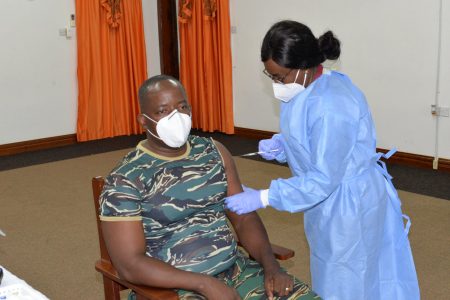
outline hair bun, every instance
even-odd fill
[[[319,37],[318,42],[319,47],[320,51],[321,51],[326,59],[333,60],[339,58],[340,54],[340,41],[333,35],[332,31],[328,31]]]

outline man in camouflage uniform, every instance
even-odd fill
[[[127,154],[106,179],[102,194],[100,215],[105,241],[112,260],[121,277],[133,283],[176,289],[181,299],[320,299],[306,284],[289,275],[281,269],[272,252],[264,226],[256,213],[240,215],[224,210],[224,197],[243,191],[231,155],[223,145],[210,139],[189,135],[191,110],[184,89],[177,80],[169,76],[159,75],[146,80],[139,90],[141,113],[137,119],[147,132],[147,139],[139,143],[136,149]],[[250,260],[239,251],[227,219],[231,222],[244,248],[256,260]]]

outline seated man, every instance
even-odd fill
[[[319,299],[308,286],[284,272],[274,257],[263,224],[256,213],[240,215],[224,210],[224,197],[242,192],[241,186],[232,157],[223,145],[210,139],[189,135],[191,127],[191,112],[184,88],[177,80],[169,76],[159,75],[145,81],[139,90],[141,113],[138,117],[139,122],[147,132],[147,139],[139,143],[135,150],[126,155],[106,179],[101,197],[100,216],[105,241],[112,261],[120,276],[127,281],[137,284],[176,289],[181,299],[261,299],[282,297],[286,299]],[[256,261],[250,260],[239,251],[227,218],[231,222],[242,245]]]

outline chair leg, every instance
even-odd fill
[[[105,300],[120,300],[120,289],[121,291],[120,284],[110,279],[105,276],[103,276],[104,292],[105,296]]]

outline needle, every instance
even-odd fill
[[[237,156],[239,157],[244,157],[253,156],[266,153],[275,152],[280,150],[278,149],[272,149],[274,150],[267,151],[263,151],[248,153],[240,155]]]

